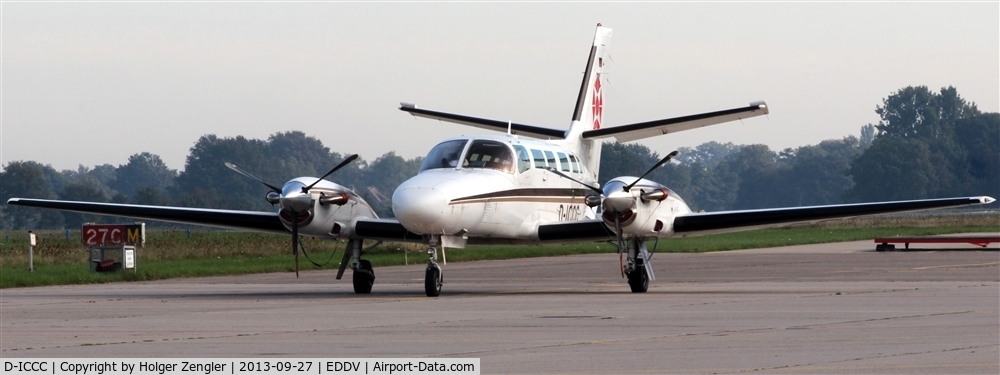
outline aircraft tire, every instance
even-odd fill
[[[643,293],[648,290],[649,280],[648,276],[644,267],[641,266],[636,268],[633,272],[627,274],[628,283],[632,292],[635,293]]]
[[[438,267],[429,266],[426,271],[425,284],[425,292],[428,297],[436,297],[440,295],[443,283],[443,279],[441,271]]]
[[[360,262],[358,269],[354,270],[353,277],[353,283],[355,294],[368,294],[371,292],[375,278],[373,268],[370,262],[362,259]]]

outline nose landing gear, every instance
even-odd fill
[[[439,236],[431,236],[428,242],[428,262],[425,274],[425,292],[428,297],[436,297],[440,295],[443,283],[442,269],[436,262],[437,245],[439,242]]]

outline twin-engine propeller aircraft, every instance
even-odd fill
[[[693,213],[684,200],[669,188],[642,178],[677,154],[675,150],[640,177],[618,176],[601,187],[596,186],[602,139],[612,137],[624,142],[768,114],[765,102],[720,111],[613,127],[602,127],[605,56],[612,30],[598,24],[568,131],[433,111],[403,103],[399,109],[416,116],[500,131],[507,135],[458,137],[445,140],[429,150],[418,174],[397,187],[391,199],[395,219],[380,219],[358,193],[324,179],[357,157],[353,154],[321,178],[297,177],[279,188],[229,163],[230,168],[269,187],[266,200],[281,207],[277,212],[261,212],[13,198],[7,204],[246,230],[291,234],[298,273],[297,242],[300,235],[349,241],[336,278],[340,280],[347,266],[352,268],[355,293],[370,293],[376,276],[369,261],[364,260],[363,240],[417,242],[427,244],[428,258],[425,277],[426,296],[439,296],[443,282],[442,271],[436,260],[439,247],[443,258],[447,247],[460,248],[475,244],[527,244],[611,241],[623,256],[622,273],[633,292],[646,292],[650,280],[656,280],[645,242],[659,238],[729,232],[857,216],[991,203],[995,200],[989,196],[699,213]]]

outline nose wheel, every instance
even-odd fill
[[[425,292],[428,297],[436,297],[440,295],[443,283],[442,269],[436,264],[428,265],[425,275]]]

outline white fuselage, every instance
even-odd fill
[[[537,241],[539,224],[593,219],[597,217],[596,209],[585,205],[585,198],[595,193],[577,183],[557,175],[546,168],[553,168],[588,185],[597,185],[594,176],[573,153],[553,142],[525,140],[510,136],[462,137],[446,140],[430,151],[419,174],[400,185],[392,196],[392,208],[397,220],[409,231],[420,234],[474,238],[477,243]],[[648,237],[667,234],[651,232],[656,219],[662,219],[668,230],[674,214],[690,211],[682,200],[672,196],[662,201],[650,202],[651,211],[645,207],[638,207],[636,220],[628,221],[630,226],[649,228]],[[662,187],[644,179],[633,191],[638,195],[641,188]]]
[[[486,238],[530,240],[537,237],[537,224],[542,223],[577,220],[596,217],[594,211],[583,203],[589,191],[576,183],[560,177],[545,168],[554,168],[588,183],[594,183],[589,172],[573,153],[553,143],[534,140],[524,140],[509,136],[489,137],[462,137],[446,140],[430,151],[419,174],[401,184],[395,191],[392,198],[392,208],[397,220],[410,231],[421,234]],[[450,146],[454,152],[446,155],[440,151]]]

